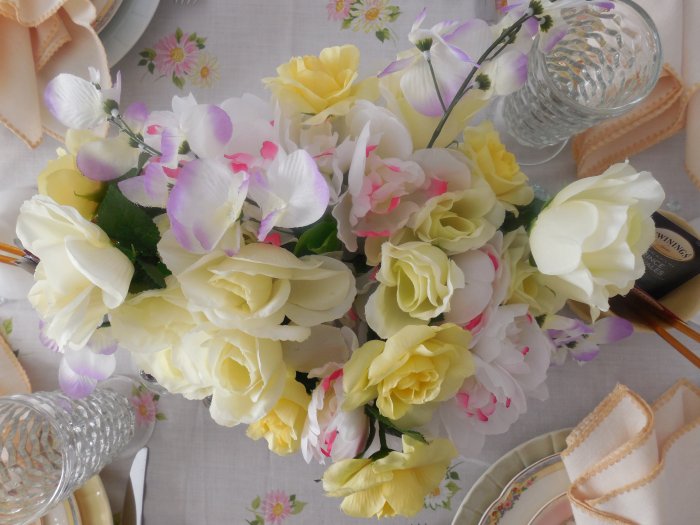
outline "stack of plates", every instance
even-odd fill
[[[501,458],[488,469],[473,486],[462,503],[452,525],[574,525],[570,504],[566,495],[570,483],[559,454],[566,448],[565,439],[571,429],[565,429],[535,438],[519,446]]]
[[[109,502],[102,482],[98,475],[89,480],[68,499],[53,508],[43,517],[32,525],[113,525],[113,519]]]

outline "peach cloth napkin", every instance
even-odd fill
[[[104,85],[110,85],[109,69],[104,48],[91,25],[96,16],[95,6],[88,0],[0,0],[0,121],[31,147],[36,147],[41,141],[44,132],[61,139],[65,130],[46,110],[43,103],[43,92],[47,82],[60,73],[66,72],[87,78],[89,66],[99,70]]]
[[[567,448],[561,455],[572,484],[569,493],[577,525],[620,524],[660,525],[700,523],[700,500],[697,491],[700,486],[700,388],[686,380],[680,380],[651,406],[624,385],[618,385],[591,414],[582,421],[567,438]]]
[[[26,373],[13,353],[5,339],[0,334],[0,396],[5,396],[20,393],[27,393],[31,392],[31,388],[29,380]]]
[[[660,78],[653,92],[631,112],[596,126],[576,136],[573,141],[573,151],[579,178],[600,174],[609,164],[621,161],[667,138],[686,126],[686,169],[692,181],[700,189],[700,64],[698,50],[700,46],[700,33],[695,25],[700,19],[700,0],[636,0],[650,15],[654,21],[660,34],[665,64]]]

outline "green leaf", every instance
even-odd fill
[[[183,36],[183,32],[181,28],[178,27],[175,32],[176,41],[179,43]]]
[[[307,255],[311,253],[318,254],[322,254],[341,249],[341,245],[337,235],[337,226],[335,220],[330,216],[325,216],[301,234],[297,243],[294,249],[294,254],[297,256]]]
[[[389,29],[388,28],[384,28],[375,32],[375,36],[382,42],[383,42],[391,38],[391,33]]]
[[[148,71],[152,74],[154,73],[155,65],[153,62],[149,62],[147,67]]]
[[[194,32],[190,34],[188,38],[188,41],[193,41],[197,40],[197,36],[196,32]]]
[[[260,507],[261,502],[261,498],[258,496],[252,501],[251,505],[252,509],[256,510],[257,509]]]
[[[296,500],[296,496],[295,494],[291,494],[289,497],[290,502],[294,502]]]
[[[147,64],[148,62],[148,60],[144,58],[143,58],[139,60],[138,65],[139,66],[143,66]]]
[[[349,17],[345,19],[344,19],[341,25],[341,28],[344,29],[348,29],[352,23],[353,17]]]
[[[12,334],[13,330],[13,320],[10,318],[2,320],[2,330],[4,334],[8,336]]]
[[[173,73],[172,77],[172,81],[175,85],[177,87],[180,89],[184,89],[184,84],[185,82],[183,78],[177,76]]]
[[[445,485],[448,490],[452,493],[455,493],[459,491],[461,489],[460,488],[457,484],[452,481],[450,481]]]
[[[458,472],[454,471],[450,471],[449,473],[449,477],[454,480],[460,480]]]
[[[144,255],[157,257],[157,250],[156,246],[160,239],[160,234],[155,224],[143,208],[129,201],[120,191],[115,183],[110,183],[103,199],[98,209],[96,222],[118,246],[123,251]]]
[[[166,288],[165,275],[162,274],[160,268],[154,264],[152,264],[142,259],[137,259],[137,264],[152,281],[156,286],[156,288]]]
[[[167,419],[167,417],[165,415],[165,414],[158,412],[155,417],[157,419],[155,420],[162,421]]]
[[[307,504],[308,503],[304,502],[297,500],[293,502],[292,509],[292,514],[299,514]]]
[[[155,58],[156,54],[155,50],[150,48],[146,48],[138,54],[140,55],[138,56],[149,59]]]
[[[518,206],[518,216],[511,212],[507,212],[505,219],[500,229],[505,233],[513,231],[522,226],[527,230],[530,228],[539,214],[549,202],[535,197],[532,202],[525,206]]]

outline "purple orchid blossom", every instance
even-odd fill
[[[605,317],[592,324],[588,325],[580,320],[557,315],[551,315],[546,318],[542,328],[556,347],[552,362],[558,365],[565,363],[568,353],[575,360],[580,363],[591,361],[597,357],[600,350],[599,345],[617,342],[633,334],[633,326],[629,321],[615,316]]]

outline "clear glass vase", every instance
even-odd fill
[[[110,389],[99,389],[82,400],[74,400],[59,392],[44,392],[0,398],[0,523],[11,525],[27,523],[42,515],[51,507],[69,496],[73,491],[98,472],[132,441],[135,429],[135,414],[127,397]]]
[[[629,0],[616,0],[614,10],[605,10],[589,4],[561,10],[562,18],[570,25],[567,34],[547,52],[537,39],[529,55],[528,77],[525,86],[502,101],[502,116],[507,132],[523,146],[536,149],[557,148],[570,137],[605,120],[619,116],[627,111],[649,94],[655,85],[662,67],[662,56],[659,35],[653,22],[645,11]]]

